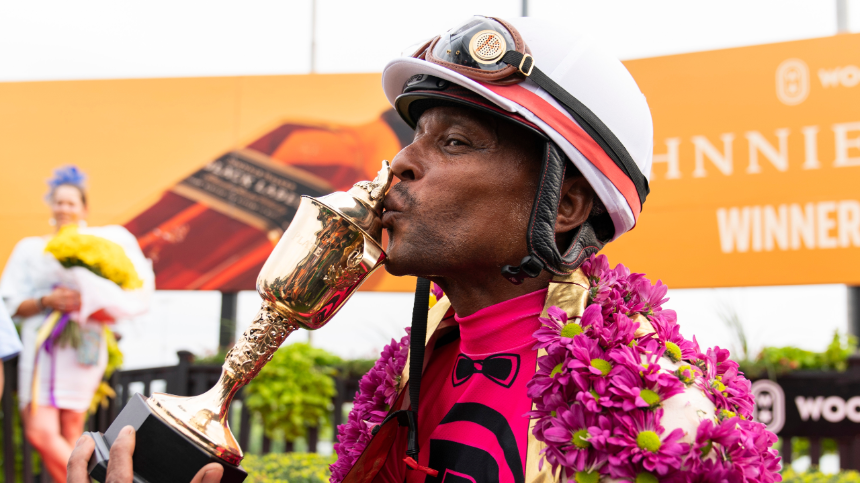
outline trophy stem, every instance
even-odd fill
[[[258,374],[288,336],[300,326],[292,320],[278,313],[269,302],[264,301],[254,321],[228,353],[219,380],[213,388],[201,395],[192,397],[181,397],[164,394],[155,394],[149,398],[148,403],[154,410],[174,427],[204,447],[211,453],[229,463],[237,465],[243,457],[243,453],[229,427],[229,408],[235,394]]]

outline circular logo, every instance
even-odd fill
[[[780,64],[776,71],[776,93],[778,98],[783,104],[791,106],[799,104],[805,100],[809,94],[810,84],[809,71],[805,62],[799,59],[787,59]]]
[[[753,413],[753,419],[758,422],[765,424],[768,430],[774,433],[779,433],[784,426],[786,413],[785,404],[785,395],[783,389],[775,382],[766,379],[754,382],[751,386],[751,392],[755,400],[755,405]]]
[[[477,62],[485,64],[491,64],[496,62],[506,51],[506,43],[504,38],[500,34],[493,30],[484,30],[475,34],[471,39],[469,46],[470,53],[473,59]]]

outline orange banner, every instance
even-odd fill
[[[23,236],[49,234],[49,211],[42,198],[53,167],[75,163],[90,176],[91,224],[126,224],[155,263],[158,289],[252,289],[256,273],[291,217],[298,196],[345,188],[357,180],[373,178],[381,159],[391,159],[409,137],[383,97],[378,74],[0,83],[0,153],[4,174],[0,181],[0,264]],[[655,157],[650,194],[636,229],[605,249],[612,260],[661,278],[673,288],[823,283],[860,284],[860,86],[860,34],[835,37],[631,61],[625,62],[649,101],[655,124]],[[369,290],[412,291],[414,279],[396,279],[380,272],[364,286]]]
[[[0,184],[0,263],[4,264],[15,243],[25,236],[50,234],[49,211],[44,201],[45,181],[56,167],[75,163],[89,176],[90,225],[124,224],[138,239],[146,255],[153,260],[158,289],[200,289],[232,291],[253,289],[257,273],[294,213],[300,196],[323,194],[375,176],[382,159],[391,159],[411,137],[411,131],[392,111],[381,91],[379,74],[334,75],[0,83],[0,159],[4,168]],[[414,290],[414,279],[397,279],[380,271],[364,285],[369,290]]]
[[[707,287],[828,283],[860,284],[860,67],[860,35],[840,35],[834,37],[630,61],[625,63],[649,101],[655,126],[654,157],[650,194],[636,228],[605,249],[611,259],[663,279],[670,287]]]

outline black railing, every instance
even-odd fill
[[[803,370],[776,377],[773,382],[757,392],[758,380],[753,383],[753,391],[757,396],[756,419],[768,423],[774,420],[782,421],[777,433],[782,439],[781,455],[783,467],[792,462],[792,438],[800,437],[808,439],[810,464],[818,467],[823,451],[822,443],[824,439],[833,439],[837,445],[841,470],[860,470],[860,356],[855,355],[848,358],[848,368],[845,372]],[[767,413],[763,419],[763,412]]]
[[[845,372],[797,371],[776,379],[777,389],[771,384],[770,393],[759,394],[756,419],[763,418],[763,411],[768,411],[767,418],[783,417],[784,424],[778,435],[783,439],[782,450],[783,466],[791,463],[792,437],[804,437],[809,439],[809,453],[812,465],[818,465],[822,452],[821,439],[831,438],[837,442],[841,469],[860,469],[860,357],[855,356],[849,359],[849,369]],[[99,408],[87,422],[87,430],[104,432],[135,391],[148,396],[158,391],[184,396],[198,395],[213,387],[219,378],[221,370],[220,365],[194,364],[191,352],[178,352],[179,363],[175,366],[119,371],[113,375],[110,382],[117,395],[105,408]],[[5,378],[2,402],[3,453],[2,472],[5,482],[33,482],[33,450],[24,437],[14,402],[17,390],[17,358],[3,363]],[[352,401],[357,390],[359,377],[335,377],[336,394],[333,400],[333,433],[336,441],[337,427],[343,420],[343,404]],[[251,415],[245,404],[234,404],[229,423],[242,448],[250,449]],[[308,428],[307,440],[309,451],[315,451],[318,440],[318,428]],[[270,453],[272,442],[264,433],[260,446],[262,453]],[[23,466],[20,480],[16,466],[16,459],[20,456]],[[46,483],[50,481],[43,467],[40,480]],[[244,392],[240,390],[234,401],[244,402]],[[292,451],[292,442],[284,441],[286,451]],[[21,432],[19,441],[14,437],[16,430]],[[799,405],[798,398],[803,398],[803,410]],[[777,393],[781,393],[781,404],[776,397]]]
[[[212,364],[194,364],[194,356],[190,352],[180,351],[178,365],[115,372],[109,381],[116,394],[116,398],[110,400],[106,408],[99,408],[87,421],[87,430],[104,432],[136,391],[146,396],[161,391],[181,396],[199,395],[215,385],[221,373],[221,366]],[[34,482],[32,458],[33,450],[20,429],[22,436],[17,443],[14,438],[15,428],[14,416],[17,412],[14,401],[17,390],[17,358],[4,363],[5,382],[2,402],[3,418],[3,471],[4,481],[10,483],[19,481]],[[240,390],[233,401],[242,403],[233,405],[230,416],[230,425],[242,449],[250,448],[251,414],[244,403],[244,390]],[[333,400],[333,434],[336,441],[337,427],[343,420],[343,404],[353,401],[358,385],[359,377],[335,377],[336,394]],[[306,439],[308,451],[315,452],[319,438],[319,427],[307,427]],[[260,446],[262,454],[270,453],[272,440],[264,432]],[[15,461],[20,453],[23,462],[22,479],[18,479]],[[293,451],[293,441],[284,441],[285,451]],[[47,474],[42,467],[41,481],[48,482]]]

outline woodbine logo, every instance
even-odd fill
[[[847,401],[841,397],[837,396],[823,397],[824,396],[812,397],[797,396],[795,402],[802,421],[818,421],[823,418],[825,420],[832,423],[837,423],[842,421],[847,418],[852,422],[860,423],[860,396],[851,397]]]
[[[854,87],[860,84],[860,67],[853,65],[845,65],[847,66],[837,67],[830,69],[818,69],[818,76],[821,83],[824,88],[843,87]]]
[[[780,64],[776,71],[776,93],[777,97],[782,103],[790,106],[800,104],[806,99],[809,94],[809,70],[805,62],[799,59],[787,59]]]
[[[807,64],[801,59],[792,58],[784,60],[776,69],[776,97],[785,105],[793,106],[802,103],[808,96],[810,92],[810,73]],[[829,68],[821,68],[817,70],[817,76],[822,87],[826,89],[840,87],[852,88],[860,84],[860,67],[853,65],[846,65]]]

